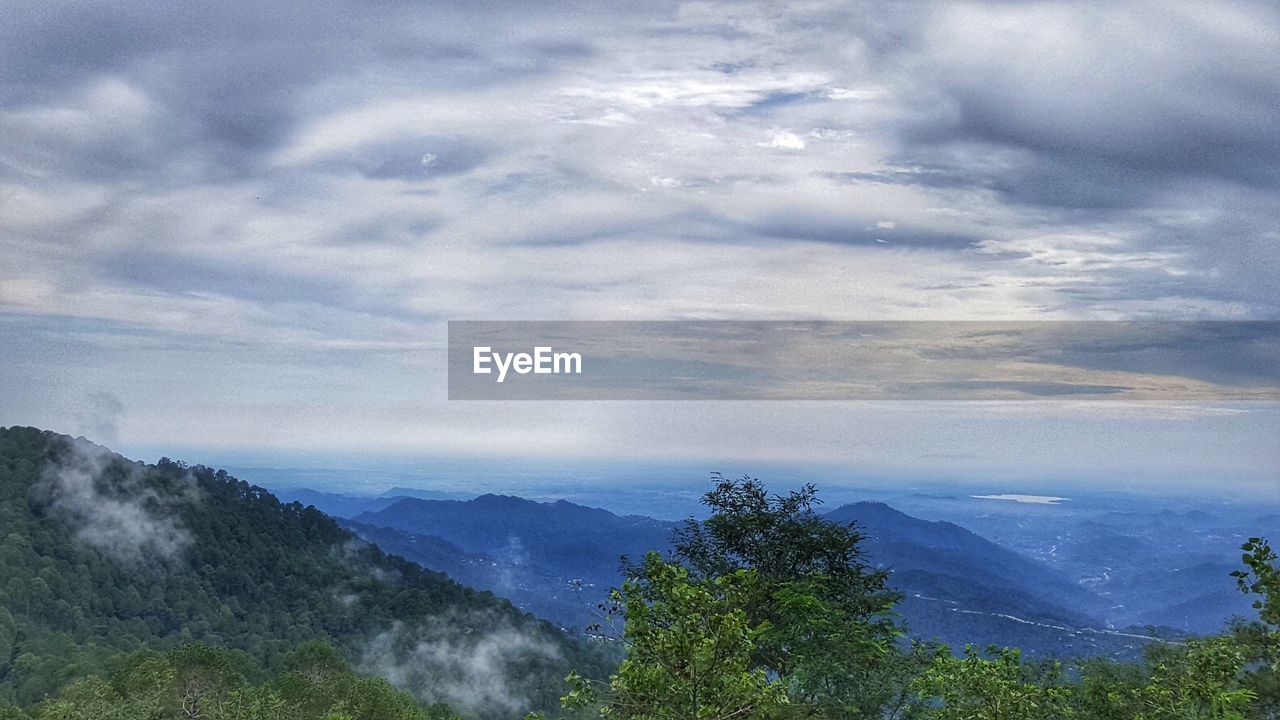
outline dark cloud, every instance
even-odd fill
[[[1142,206],[1186,178],[1225,180],[1274,191],[1280,184],[1280,126],[1274,122],[1275,107],[1280,107],[1280,75],[1262,70],[1280,50],[1280,16],[1272,3],[1229,3],[1220,14],[1142,3],[1119,3],[1104,10],[1085,6],[990,4],[961,6],[935,21],[936,54],[913,66],[912,85],[921,95],[919,104],[900,129],[900,151],[891,159],[926,170],[906,179],[927,184],[942,178],[973,181],[1001,192],[1012,202],[1070,208],[1101,209]]]
[[[317,111],[344,101],[320,89],[376,69],[378,75],[421,90],[474,89],[546,72],[565,63],[583,62],[595,52],[589,41],[580,38],[538,37],[533,25],[546,22],[543,11],[531,15],[522,29],[519,14],[508,12],[480,21],[481,9],[446,3],[426,7],[393,3],[370,4],[334,1],[308,6],[305,11],[244,1],[181,7],[140,3],[75,2],[19,4],[0,31],[0,63],[7,69],[0,83],[0,101],[13,110],[54,106],[94,84],[111,78],[146,97],[157,115],[124,139],[105,132],[77,139],[54,134],[29,140],[19,151],[23,163],[56,168],[63,174],[97,180],[130,178],[165,183],[196,180],[217,182],[264,173],[264,160]],[[438,172],[471,161],[442,155]],[[360,94],[370,89],[354,81],[346,92]],[[372,167],[375,176],[404,170]],[[518,38],[522,31],[533,37],[528,41]]]
[[[1133,387],[1126,386],[1057,382],[980,381],[976,380],[941,383],[913,383],[905,388],[908,393],[923,394],[935,393],[941,397],[961,397],[969,393],[977,394],[1006,391],[1014,395],[1041,397],[1104,396],[1121,394],[1132,391]]]
[[[981,239],[959,233],[942,232],[906,227],[877,227],[864,221],[857,221],[828,214],[796,210],[771,213],[749,229],[754,233],[765,238],[788,240],[802,240],[854,245],[903,247],[907,248],[962,249],[974,246]]]
[[[737,111],[737,114],[746,115],[762,115],[767,116],[776,110],[803,103],[818,100],[812,93],[788,91],[768,92],[764,97]]]

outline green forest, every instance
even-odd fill
[[[486,592],[474,591],[362,542],[316,509],[281,503],[270,493],[211,469],[162,459],[155,465],[136,464],[85,441],[28,428],[0,429],[0,703],[30,710],[86,675],[106,677],[125,655],[144,647],[164,653],[194,642],[240,652],[266,674],[284,671],[289,653],[313,641],[329,642],[358,668],[388,677],[428,704],[446,701],[476,717],[512,716],[532,708],[556,708],[568,670],[583,667],[594,676],[605,676],[612,663],[601,648],[575,639]]]
[[[773,495],[758,480],[717,477],[705,498],[710,518],[679,530],[671,553],[623,561],[625,580],[601,610],[600,624],[581,636],[570,635],[486,592],[473,591],[359,540],[314,508],[282,503],[269,493],[215,470],[164,459],[154,465],[132,462],[91,443],[31,428],[0,428],[0,718],[254,719],[590,717],[709,720],[933,718],[939,720],[1280,718],[1280,574],[1275,553],[1262,537],[1245,543],[1235,580],[1254,599],[1259,619],[1238,622],[1215,636],[1153,644],[1142,663],[1025,661],[1016,648],[951,648],[907,639],[885,571],[867,563],[857,528],[827,521],[813,511],[819,500],[813,486]]]

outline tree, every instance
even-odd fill
[[[1238,622],[1232,628],[1234,642],[1245,651],[1246,664],[1243,684],[1257,695],[1254,703],[1258,717],[1272,719],[1280,717],[1280,626],[1280,571],[1277,555],[1264,538],[1253,537],[1242,545],[1242,561],[1244,569],[1232,573],[1241,591],[1257,596],[1252,606],[1259,611],[1259,622],[1250,623]]]
[[[1070,704],[1071,692],[1061,684],[1060,669],[1055,665],[1038,668],[1024,664],[1017,649],[992,649],[993,658],[984,658],[973,646],[966,646],[964,656],[957,658],[945,648],[939,651],[933,664],[915,683],[922,697],[933,700],[927,706],[927,716],[939,720],[1066,720],[1075,716]]]
[[[754,664],[753,656],[767,628],[751,623],[742,607],[755,590],[760,578],[754,571],[744,569],[712,578],[695,578],[686,568],[664,560],[656,553],[647,554],[639,577],[627,580],[614,598],[625,609],[627,656],[602,694],[575,673],[569,679],[572,689],[563,701],[570,708],[599,707],[602,715],[637,720],[746,720],[771,717],[787,703],[783,685]]]
[[[565,704],[579,708],[599,703],[604,713],[632,717],[744,718],[749,717],[895,717],[906,704],[907,676],[895,645],[901,634],[889,613],[898,596],[886,588],[887,572],[870,568],[863,558],[859,534],[854,527],[826,521],[814,511],[819,502],[812,485],[784,496],[769,495],[758,479],[727,479],[716,473],[714,489],[703,497],[712,514],[704,524],[691,520],[676,534],[674,558],[666,560],[651,552],[640,565],[624,565],[628,578],[613,595],[615,611],[624,615],[627,658],[602,693],[575,675]]]
[[[1252,606],[1259,611],[1262,622],[1272,626],[1280,625],[1280,570],[1277,566],[1277,555],[1264,538],[1253,537],[1247,540],[1241,547],[1243,552],[1242,559],[1245,569],[1231,573],[1237,580],[1238,587],[1247,594],[1254,594],[1258,596]]]
[[[748,569],[757,578],[741,601],[750,625],[761,628],[753,657],[756,666],[786,684],[792,702],[812,716],[877,718],[900,698],[902,686],[896,644],[902,632],[894,622],[890,611],[900,596],[887,588],[888,571],[869,567],[861,547],[863,537],[854,526],[828,521],[815,511],[820,502],[813,484],[784,495],[770,495],[760,481],[747,477],[732,479],[714,473],[715,486],[702,500],[713,512],[703,524],[690,519],[675,537],[675,556],[695,577],[715,579]]]

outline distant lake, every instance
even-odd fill
[[[994,494],[992,495],[971,495],[970,497],[976,499],[1013,501],[1018,503],[1035,504],[1055,505],[1070,498],[1052,496],[1013,494]]]

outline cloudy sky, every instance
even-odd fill
[[[300,6],[234,0],[177,9],[172,4],[17,0],[0,31],[0,421],[86,433],[126,447],[362,449],[445,455],[820,459],[864,468],[954,468],[976,454],[971,471],[1041,472],[1158,470],[1164,464],[1277,486],[1280,424],[1275,406],[964,405],[948,408],[854,404],[470,404],[445,402],[443,338],[447,319],[977,319],[1280,319],[1280,73],[1280,10],[1272,3],[747,3],[519,3],[321,2]]]

